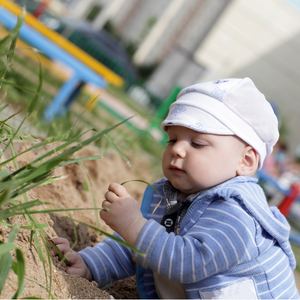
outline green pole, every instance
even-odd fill
[[[161,123],[168,113],[170,105],[175,101],[178,94],[182,89],[182,87],[178,86],[174,86],[172,90],[170,92],[167,97],[162,103],[158,109],[150,124],[149,129],[150,132],[157,131],[161,131],[160,127]],[[160,141],[163,145],[166,141],[168,136],[164,135],[163,135]]]
[[[169,110],[169,106],[175,101],[178,94],[182,89],[182,87],[178,86],[174,86],[170,93],[169,93],[167,97],[162,103],[158,109],[155,115],[152,120],[151,124],[150,125],[150,130],[154,128],[160,128],[160,125],[162,121],[167,115]]]

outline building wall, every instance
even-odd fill
[[[204,0],[189,0],[187,1],[182,1],[183,4],[180,7],[178,11],[170,21],[167,26],[161,34],[159,38],[152,48],[143,62],[140,62],[140,64],[145,64],[145,65],[161,61],[164,57],[171,49],[171,48],[180,43],[180,40],[183,35],[186,34],[186,28],[190,20],[194,18],[194,14],[196,7],[198,1],[201,5]]]
[[[221,14],[223,13],[230,1],[226,0],[212,0],[198,1],[196,0],[194,6],[196,10],[191,12],[192,16],[185,29],[185,34],[182,35],[179,42],[180,47],[186,50],[194,52],[196,51]],[[186,17],[189,18],[189,16]]]
[[[169,0],[142,0],[144,1],[136,0],[127,1],[125,6],[115,17],[112,21],[115,26],[122,36],[127,40],[133,41],[139,43],[142,41],[141,38],[143,34],[146,30],[147,25],[150,19],[159,19],[168,4]]]
[[[194,54],[219,17],[224,11],[230,1],[217,0],[189,1],[189,6],[184,11],[180,11],[181,21],[175,20],[178,26],[169,27],[169,38],[166,31],[164,35],[165,40],[169,44],[159,43],[159,47],[155,45],[154,55],[160,51],[161,59],[160,64],[146,84],[147,89],[153,94],[162,98],[165,98],[174,86],[185,86],[194,84],[204,71],[203,65],[194,59]],[[160,57],[156,56],[157,60]]]
[[[189,53],[180,48],[175,48],[166,56],[156,69],[155,71],[145,85],[146,89],[152,94],[162,99],[166,98],[172,89],[176,86],[180,87],[184,87],[195,83],[204,71],[201,65],[197,64]]]
[[[202,41],[213,24],[230,1],[230,0],[173,0],[167,2],[168,4],[155,25],[152,30],[140,46],[136,55],[140,58],[135,57],[136,63],[145,65],[160,62],[167,54],[171,52],[174,47],[179,47],[184,49],[185,51],[194,52]],[[167,26],[164,26],[163,22],[168,17],[167,13],[172,13],[172,9],[177,2],[177,10],[168,22]],[[143,55],[138,55],[143,51],[147,53]],[[141,10],[144,9],[143,5],[140,6]],[[154,31],[156,31],[156,35],[152,36]],[[143,46],[148,43],[148,48]],[[156,41],[151,43],[151,39]]]
[[[196,57],[197,61],[203,65],[208,72],[199,79],[203,81],[229,77],[250,77],[267,98],[277,103],[280,109],[283,121],[289,132],[287,139],[291,147],[291,152],[295,153],[297,146],[300,142],[300,135],[299,131],[300,125],[300,61],[299,57],[300,49],[300,12],[290,5],[291,1],[281,0],[234,0],[218,21],[215,26],[197,52]]]

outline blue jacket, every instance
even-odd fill
[[[186,298],[219,299],[231,298],[252,299],[269,299],[274,298],[291,299],[298,299],[299,295],[295,285],[293,270],[295,266],[295,259],[288,240],[290,228],[285,218],[275,207],[269,208],[262,190],[254,178],[245,176],[238,176],[207,191],[194,201],[189,208],[181,224],[179,236],[172,233],[167,233],[164,227],[159,224],[165,212],[165,203],[161,196],[148,186],[143,197],[141,209],[144,216],[149,220],[140,234],[135,247],[146,254],[141,256],[122,246],[108,238],[94,247],[85,248],[80,254],[92,271],[95,281],[104,289],[114,281],[137,274],[138,288],[141,298],[158,298],[155,288],[152,270],[173,281],[182,283],[185,291]],[[162,190],[164,179],[154,185],[158,192],[163,195]]]

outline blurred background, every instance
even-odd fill
[[[295,156],[300,154],[299,117],[300,105],[298,99],[300,88],[298,81],[300,74],[299,46],[300,23],[300,0],[254,0],[250,2],[246,0],[87,0],[14,0],[20,7],[26,6],[26,10],[49,28],[60,34],[119,75],[124,79],[123,88],[132,100],[145,107],[154,115],[175,87],[184,87],[197,82],[232,77],[250,77],[276,108],[281,124],[282,138],[287,145],[289,153]]]
[[[127,122],[127,128],[112,133],[114,139],[122,150],[139,155],[141,147],[145,152],[141,155],[150,161],[160,177],[160,157],[164,147],[165,137],[160,128],[160,122],[167,114],[169,105],[174,101],[180,89],[199,82],[234,77],[250,77],[259,89],[271,103],[279,121],[281,137],[273,152],[257,176],[268,197],[271,205],[277,205],[288,218],[293,228],[291,237],[297,257],[300,262],[300,210],[299,206],[300,154],[300,0],[97,0],[0,0],[0,39],[15,25],[16,18],[25,6],[27,12],[16,53],[8,77],[18,85],[35,86],[38,81],[38,66],[40,60],[43,68],[43,84],[40,110],[28,126],[29,130],[38,129],[38,135],[51,135],[70,127],[86,107],[89,111],[81,117],[77,131],[89,126],[100,129],[131,116],[136,115]],[[26,92],[12,87],[8,93],[8,100],[16,106],[25,105],[28,100]],[[38,59],[36,55],[37,49],[40,54]]]

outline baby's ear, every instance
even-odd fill
[[[256,172],[258,168],[259,160],[259,156],[257,152],[250,146],[248,144],[243,150],[241,159],[239,165],[238,164],[237,175],[243,176],[241,175],[244,175],[253,176]]]

